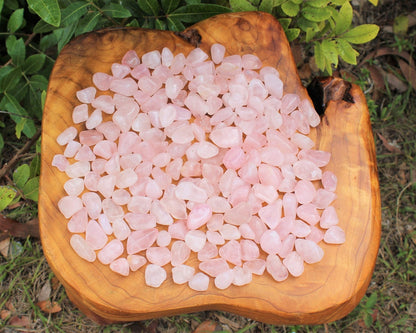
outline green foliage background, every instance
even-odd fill
[[[230,0],[214,1],[192,0],[43,0],[0,0],[0,53],[1,57],[0,78],[0,113],[0,127],[5,127],[8,122],[13,123],[14,135],[19,140],[22,136],[32,138],[40,126],[44,101],[48,84],[48,79],[56,58],[61,50],[72,38],[87,32],[111,26],[124,26],[179,31],[196,22],[221,13],[259,10],[273,14],[278,19],[284,28],[289,41],[297,40],[313,51],[318,68],[326,74],[331,74],[333,68],[337,67],[340,59],[349,64],[355,64],[358,54],[353,45],[367,42],[375,38],[379,29],[375,24],[353,25],[353,10],[349,0]],[[37,201],[37,190],[33,189],[38,179],[39,162],[36,158],[29,166],[29,175],[26,167],[15,170],[19,181],[15,182],[15,187],[0,187],[0,211],[21,198]],[[0,154],[4,147],[4,137],[0,133]],[[377,4],[377,0],[369,0],[372,4]]]

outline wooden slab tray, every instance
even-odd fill
[[[110,72],[111,63],[119,62],[127,50],[134,49],[140,55],[167,46],[175,53],[189,54],[200,35],[200,47],[208,52],[211,45],[217,42],[226,46],[228,54],[257,54],[264,63],[277,68],[285,85],[285,93],[294,92],[309,98],[299,79],[289,45],[280,24],[270,15],[258,12],[247,12],[216,16],[194,25],[179,36],[171,32],[136,29],[112,29],[90,33],[77,38],[64,48],[57,60],[50,79],[43,119],[41,176],[39,206],[40,229],[44,253],[52,269],[64,286],[70,299],[87,315],[101,323],[138,320],[211,309],[227,311],[272,324],[315,324],[333,321],[345,316],[356,306],[368,287],[374,267],[380,239],[380,202],[374,144],[366,101],[360,89],[353,84],[350,93],[355,103],[341,101],[330,102],[320,125],[310,135],[317,143],[316,148],[331,152],[332,158],[329,167],[338,177],[337,199],[334,204],[340,218],[340,226],[346,231],[346,243],[342,246],[321,244],[326,254],[320,264],[306,265],[304,274],[298,278],[289,277],[285,282],[275,282],[269,275],[255,276],[250,284],[242,287],[233,286],[223,291],[215,288],[212,281],[207,292],[196,292],[184,285],[176,285],[167,280],[157,289],[145,286],[143,269],[126,277],[121,277],[99,262],[89,263],[79,258],[69,245],[70,232],[66,228],[67,221],[58,210],[57,203],[64,194],[63,185],[68,176],[51,166],[52,157],[63,150],[56,142],[57,136],[72,123],[71,112],[78,102],[75,96],[76,91],[92,85],[92,74],[96,72]]]

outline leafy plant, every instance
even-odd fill
[[[360,44],[369,42],[377,36],[379,29],[378,25],[370,24],[366,24],[353,26],[353,9],[349,0],[265,0],[261,1],[251,0],[230,0],[230,5],[233,11],[243,11],[260,10],[273,14],[277,17],[284,28],[289,41],[297,40],[313,47],[316,64],[320,70],[325,72],[331,76],[333,67],[338,67],[339,58],[349,64],[355,65],[359,54],[351,44]],[[377,0],[369,0],[373,5],[377,5]]]

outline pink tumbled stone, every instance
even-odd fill
[[[127,240],[127,254],[134,254],[147,249],[156,241],[158,232],[157,228],[151,228],[149,229],[133,231],[128,237]]]
[[[311,226],[311,231],[309,235],[305,237],[305,239],[310,240],[316,243],[319,243],[324,237],[324,233],[320,228],[313,226]]]
[[[330,228],[330,227],[338,224],[339,220],[335,209],[333,206],[329,206],[323,210],[320,220],[320,227],[324,229],[326,229]]]
[[[282,200],[283,211],[286,218],[290,218],[294,219],[296,216],[296,210],[298,205],[298,201],[294,193],[285,193]]]
[[[84,182],[82,178],[72,178],[65,182],[64,187],[65,190],[69,196],[77,197],[79,195],[83,192],[84,188]]]
[[[75,155],[74,159],[80,161],[92,161],[96,159],[96,157],[95,155],[89,146],[83,145],[85,146],[81,146]]]
[[[65,172],[66,169],[70,164],[66,157],[64,155],[60,154],[55,154],[50,165],[57,167],[60,171]]]
[[[187,221],[187,225],[188,229],[192,230],[200,228],[200,227],[208,222],[212,215],[212,211],[209,205],[205,204],[200,204],[196,203],[192,208],[189,213]]]
[[[99,223],[103,230],[107,235],[111,235],[113,232],[113,231],[112,227],[108,218],[105,214],[100,214],[100,216],[98,218],[98,223]]]
[[[116,203],[118,205],[123,205],[127,204],[130,200],[131,197],[129,191],[123,189],[119,189],[114,191],[112,197],[111,197],[115,204]]]
[[[80,210],[81,210],[83,206],[80,198],[72,196],[63,196],[58,202],[58,207],[61,213],[68,219]]]
[[[263,233],[263,234],[260,239],[260,245],[263,250],[264,251],[269,254],[275,254],[279,252],[282,246],[282,242],[280,237],[278,233],[276,231],[272,230],[268,230]]]
[[[75,233],[80,233],[85,232],[88,222],[88,218],[87,209],[83,208],[79,210],[79,211],[72,215],[71,219],[68,222],[67,227],[70,232]]]
[[[216,245],[223,245],[225,242],[224,238],[223,238],[219,232],[215,231],[208,230],[206,233],[208,242],[209,242]]]
[[[224,240],[230,240],[234,239],[236,240],[240,239],[241,235],[239,230],[237,226],[229,224],[225,224],[220,227],[219,231]]]
[[[155,264],[159,266],[163,266],[170,262],[171,260],[171,251],[166,247],[149,247],[146,251],[146,257],[149,262],[153,264]]]
[[[83,259],[90,262],[94,262],[96,258],[96,254],[87,241],[81,236],[77,234],[75,234],[71,236],[70,243],[71,246],[78,255]]]
[[[226,244],[221,247],[220,246],[219,253],[220,257],[231,263],[235,265],[240,266],[242,265],[241,256],[241,246],[239,242],[235,240],[231,240],[226,243]]]
[[[283,200],[279,199],[273,203],[266,206],[264,206],[259,210],[258,214],[260,218],[270,229],[274,229],[279,223],[281,218],[282,210],[282,201]]]
[[[208,289],[209,283],[209,277],[203,273],[199,272],[200,273],[197,273],[189,280],[188,285],[191,289],[198,291],[205,291]]]
[[[115,185],[119,188],[121,189],[129,187],[136,183],[138,179],[138,177],[134,170],[129,168],[122,171],[116,176],[116,181]]]
[[[217,155],[219,151],[218,147],[211,143],[207,141],[203,141],[198,145],[197,152],[198,156],[204,159],[207,159],[213,157]]]
[[[283,179],[282,173],[281,173],[280,169],[277,168],[273,166],[266,164],[260,164],[258,168],[258,173],[259,179],[261,184],[268,185],[270,185],[277,189],[280,185]]]
[[[294,170],[296,177],[297,177],[301,179],[312,181],[321,179],[322,175],[322,173],[321,169],[312,162],[308,160],[298,160],[300,161],[295,162],[293,166],[293,170]]]
[[[195,273],[195,269],[193,267],[186,265],[179,265],[172,268],[172,276],[174,283],[179,284],[183,284],[188,282],[191,280]]]
[[[261,259],[253,259],[255,260],[251,260],[244,262],[243,267],[245,269],[249,271],[253,274],[260,275],[262,275],[264,271],[266,268],[266,264],[265,260]]]
[[[59,145],[65,145],[67,144],[75,139],[78,133],[77,129],[74,127],[68,127],[68,128],[64,130],[61,134],[59,134],[56,140]]]
[[[212,61],[216,64],[217,64],[221,63],[224,57],[225,52],[225,48],[223,45],[216,43],[212,45],[210,50],[211,56]]]
[[[101,212],[102,208],[101,199],[99,195],[97,193],[93,192],[85,192],[82,196],[82,201],[87,210],[88,214],[91,219],[97,219]]]
[[[119,258],[110,263],[110,266],[109,266],[111,270],[123,276],[128,276],[130,271],[130,268],[128,260],[125,258]]]
[[[241,248],[241,257],[243,261],[248,261],[253,260],[258,258],[260,254],[258,246],[254,241],[245,239],[240,240]]]
[[[148,286],[156,288],[158,287],[166,280],[167,276],[166,270],[164,268],[154,264],[149,264],[146,266],[145,273],[145,282]]]
[[[165,47],[162,49],[161,56],[162,65],[167,66],[169,66],[168,67],[172,65],[172,62],[174,58],[174,56],[172,52],[169,48]]]
[[[309,203],[298,206],[297,211],[297,216],[303,220],[311,225],[314,225],[319,222],[320,218],[320,216],[317,210],[316,206],[310,203]]]
[[[295,242],[295,247],[296,251],[306,263],[311,264],[319,262],[323,258],[324,252],[322,248],[320,247],[314,242],[310,240],[302,239],[297,239]]]
[[[249,270],[242,267],[236,266],[233,269],[234,273],[234,277],[233,284],[237,286],[242,286],[248,284],[252,281],[252,274]]]
[[[189,181],[181,181],[177,186],[175,190],[175,194],[178,199],[187,200],[193,201],[199,203],[204,203],[207,199],[208,198],[207,194],[204,189],[201,188]]]
[[[109,159],[117,150],[117,144],[113,142],[108,140],[104,140],[99,142],[94,146],[93,151],[95,155],[101,157],[105,159]]]
[[[88,118],[89,113],[88,110],[88,105],[86,104],[82,104],[75,107],[74,108],[72,114],[72,119],[75,124],[82,123],[80,122],[85,122]]]
[[[114,122],[110,121],[106,122],[103,122],[97,126],[97,131],[103,135],[107,140],[112,141],[116,141],[120,134],[120,129]]]
[[[216,276],[214,280],[214,283],[217,288],[223,290],[227,288],[233,283],[234,279],[234,270],[230,269],[228,269],[228,270],[221,273]]]
[[[159,247],[164,247],[169,245],[171,241],[171,236],[168,231],[164,230],[160,230],[158,233],[157,239],[156,242]]]
[[[271,254],[267,256],[266,263],[266,269],[268,273],[272,276],[274,280],[279,281],[277,282],[284,281],[288,276],[288,272],[287,268],[283,264],[281,260],[277,255]]]
[[[127,209],[132,212],[135,213],[148,213],[151,207],[152,199],[147,197],[137,195],[133,195],[128,203]]]
[[[116,219],[112,219],[112,223],[113,233],[115,237],[121,241],[123,241],[128,238],[128,237],[131,233],[131,231],[127,223],[121,218],[114,218]]]
[[[102,201],[102,203],[103,213],[107,215],[110,220],[111,221],[122,218],[124,214],[123,208],[120,206],[114,203],[115,202],[111,199],[107,198]]]
[[[80,132],[79,135],[79,141],[82,145],[86,145],[90,146],[94,145],[103,140],[103,134],[99,132],[96,130],[90,129],[92,130],[85,130]]]
[[[318,189],[316,193],[316,195],[313,201],[311,202],[319,209],[324,209],[328,207],[336,198],[337,197],[335,193],[331,191],[329,191],[325,189]]]
[[[226,211],[225,212],[224,216],[224,220],[228,223],[239,226],[240,225],[244,223],[248,223],[252,215],[251,213],[251,209],[248,203],[246,202],[241,202],[234,207]]]
[[[97,127],[101,123],[103,119],[101,110],[96,109],[98,110],[93,111],[86,121],[85,126],[88,129],[93,129]]]
[[[94,84],[99,90],[104,91],[108,90],[110,86],[111,82],[113,78],[111,75],[105,73],[99,72],[95,73],[94,73],[92,77],[92,80]]]
[[[76,92],[76,95],[78,99],[81,103],[91,103],[95,97],[96,92],[96,88],[92,87],[88,87],[88,88],[83,89]]]
[[[117,258],[123,253],[124,249],[123,243],[119,240],[118,239],[114,239],[105,245],[105,247],[98,252],[98,258],[101,263],[105,264],[109,264]]]
[[[306,223],[300,220],[296,220],[293,222],[293,226],[291,231],[295,236],[300,237],[306,237],[311,231],[310,226]]]
[[[338,226],[331,226],[331,227],[327,229],[324,235],[324,242],[328,243],[329,244],[341,244],[345,243],[345,239],[346,239],[344,230]]]
[[[199,251],[197,256],[199,261],[205,261],[213,258],[217,256],[218,254],[218,250],[215,244],[212,243],[208,241],[209,242],[206,242],[203,248]]]
[[[161,225],[170,225],[173,223],[173,219],[171,215],[167,212],[161,204],[160,201],[153,201],[151,207],[150,211],[152,215],[156,218],[157,223]]]
[[[130,66],[129,66],[125,64],[113,63],[111,67],[111,70],[114,78],[119,79],[121,79],[128,75],[130,72]]]
[[[279,76],[271,73],[269,73],[264,75],[264,82],[265,86],[271,95],[279,99],[282,98],[283,92],[283,82],[280,80]]]
[[[316,194],[316,190],[312,182],[308,180],[304,180],[302,179],[297,182],[297,183],[295,187],[295,193],[297,201],[301,204],[310,203],[314,199]]]
[[[200,230],[191,230],[186,233],[185,238],[185,242],[186,244],[192,251],[197,252],[201,250],[204,246],[206,241],[206,233]]]
[[[67,158],[71,158],[75,156],[81,147],[81,145],[79,142],[75,141],[70,141],[67,145],[64,152],[64,156]]]
[[[201,262],[198,266],[200,270],[209,275],[213,277],[215,277],[224,272],[228,270],[229,270],[229,266],[227,262],[222,258],[214,258],[216,259],[211,259]]]
[[[126,52],[122,59],[121,63],[130,67],[133,68],[138,65],[140,64],[140,59],[137,54],[135,50],[130,50]]]
[[[337,178],[335,174],[330,171],[326,171],[324,172],[323,172],[321,181],[324,188],[325,189],[329,191],[335,191],[337,186]]]
[[[228,150],[225,154],[222,162],[226,168],[236,170],[242,167],[246,159],[246,157],[244,151],[240,147],[236,146]]]
[[[302,160],[307,160],[314,163],[317,167],[322,167],[326,166],[329,162],[331,155],[331,153],[323,151],[318,150],[314,150],[310,149],[312,150],[304,150],[300,151],[298,157]]]
[[[278,253],[278,254],[282,259],[286,257],[287,255],[293,251],[294,246],[296,238],[296,236],[292,234],[289,234],[283,239],[282,243],[282,247]]]
[[[116,181],[116,176],[114,175],[105,175],[98,180],[97,189],[97,191],[101,193],[105,198],[109,198],[113,195],[114,188]]]
[[[150,229],[156,227],[156,219],[153,215],[144,213],[125,213],[124,218],[132,230],[141,230]]]
[[[303,273],[304,269],[303,259],[302,258],[297,252],[294,251],[290,253],[282,260],[284,265],[288,270],[291,275],[297,277],[301,275]]]
[[[112,175],[110,174],[117,175],[120,171],[120,158],[118,154],[113,154],[113,156],[109,159],[105,165],[104,170],[108,173],[106,174]]]
[[[218,147],[223,148],[230,148],[234,146],[241,145],[242,141],[242,133],[240,129],[236,127],[224,127],[220,128],[217,128],[212,131],[209,136],[210,138]]]
[[[93,250],[98,250],[103,248],[106,244],[108,240],[107,236],[101,227],[96,221],[92,220],[87,224],[86,231],[86,240],[90,245]]]
[[[151,69],[154,69],[161,64],[161,55],[159,51],[157,50],[155,50],[144,54],[142,57],[142,63]]]
[[[186,233],[190,230],[188,230],[186,225],[186,221],[178,221],[180,222],[176,222],[168,226],[168,231],[172,238],[177,239],[184,240]]]
[[[131,271],[136,271],[146,264],[147,262],[146,258],[140,255],[137,255],[131,254],[127,256],[127,260]]]
[[[247,54],[242,56],[242,65],[244,69],[260,69],[262,65],[262,63],[260,59],[256,56],[251,54]]]
[[[176,266],[180,265],[184,263],[188,260],[191,251],[184,241],[178,240],[173,243],[171,249],[171,262],[172,266]]]

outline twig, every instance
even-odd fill
[[[400,242],[402,243],[402,236],[399,225],[399,213],[400,201],[403,194],[409,187],[415,184],[416,184],[416,181],[411,181],[401,190],[397,198],[396,205],[396,228],[399,235]]]
[[[37,140],[40,136],[41,132],[41,128],[39,128],[32,138],[27,142],[25,144],[13,157],[9,162],[4,164],[2,168],[0,170],[0,179],[2,179],[7,172],[13,167],[18,160],[22,154],[26,153],[30,148]]]

